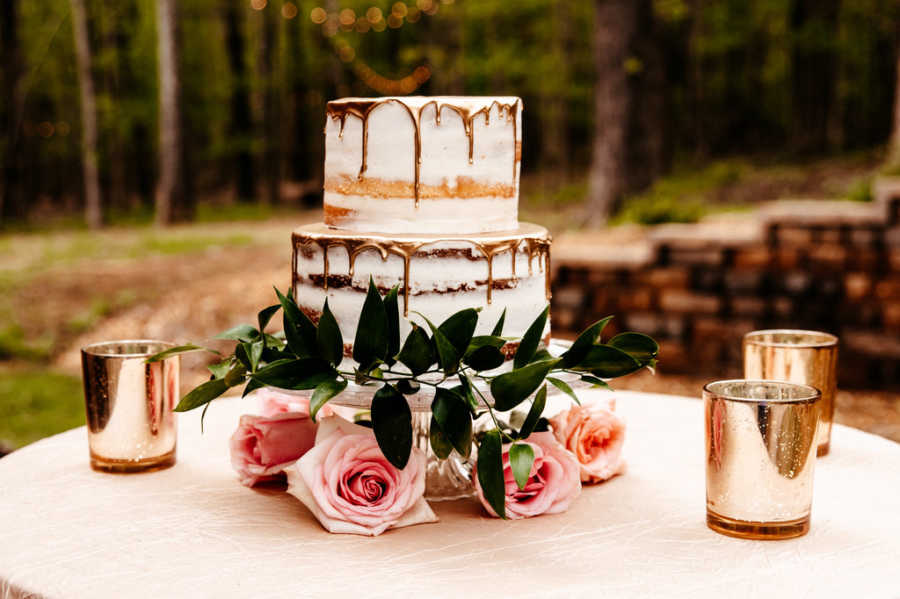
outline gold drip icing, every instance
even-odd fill
[[[427,106],[435,105],[435,122],[438,127],[441,123],[441,110],[445,107],[456,112],[461,117],[468,142],[468,160],[471,165],[474,161],[474,118],[483,113],[486,127],[490,125],[490,111],[495,104],[500,116],[512,122],[513,138],[513,160],[512,183],[515,188],[517,167],[520,157],[520,143],[517,132],[517,111],[519,103],[518,99],[511,103],[502,103],[496,100],[474,111],[465,106],[448,103],[438,103],[437,99],[424,103],[416,112],[400,99],[394,98],[383,98],[368,100],[338,101],[329,102],[326,111],[327,115],[340,122],[339,139],[342,139],[347,115],[353,115],[361,120],[362,130],[362,154],[358,179],[362,180],[367,167],[368,123],[369,114],[377,107],[388,102],[395,102],[404,107],[410,116],[414,129],[414,206],[418,208],[420,201],[421,145],[421,116]]]
[[[404,316],[409,316],[410,277],[411,258],[423,247],[443,242],[463,242],[469,244],[485,258],[488,268],[487,287],[486,291],[488,304],[492,303],[492,293],[494,284],[493,261],[495,256],[507,251],[511,254],[513,279],[517,281],[516,268],[516,259],[520,246],[525,242],[530,274],[532,274],[532,261],[537,255],[539,265],[544,273],[546,294],[549,300],[550,288],[549,249],[551,241],[545,229],[531,225],[509,236],[481,235],[486,239],[478,240],[478,235],[470,237],[443,237],[431,235],[408,236],[404,238],[392,238],[376,235],[344,235],[322,225],[313,225],[297,231],[293,234],[294,270],[293,281],[297,284],[296,254],[299,247],[310,244],[318,246],[323,254],[323,287],[327,292],[329,271],[328,249],[332,247],[343,247],[348,255],[348,274],[353,279],[356,257],[368,248],[378,252],[384,262],[392,254],[400,256],[404,262],[403,284]]]

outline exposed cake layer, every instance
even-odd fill
[[[449,97],[347,98],[329,102],[325,127],[326,147],[324,193],[325,224],[356,231],[376,230],[387,233],[425,232],[463,234],[515,229],[517,225],[517,205],[521,151],[521,100],[515,97]]]
[[[454,313],[467,307],[482,307],[476,334],[488,334],[506,308],[504,336],[520,337],[547,304],[549,291],[549,233],[542,227],[524,223],[517,229],[503,233],[461,236],[417,235],[391,236],[331,229],[323,224],[310,225],[296,230],[293,235],[294,257],[293,290],[299,306],[313,318],[318,316],[326,298],[338,322],[346,345],[353,342],[370,277],[383,294],[395,286],[399,286],[401,313],[422,325],[426,324],[414,312],[420,312],[437,325]],[[405,338],[412,327],[405,318],[401,320],[401,338]],[[549,335],[549,320],[544,335]]]

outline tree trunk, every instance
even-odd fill
[[[97,134],[96,100],[91,69],[92,62],[87,25],[87,18],[84,0],[71,0],[72,16],[80,94],[82,139],[82,162],[85,197],[85,218],[89,228],[99,228],[102,224],[102,215],[98,169]]]
[[[627,184],[627,146],[629,123],[631,111],[631,93],[626,65],[632,40],[635,38],[638,18],[638,2],[634,0],[596,0],[594,50],[596,69],[595,98],[595,131],[592,162],[589,174],[590,191],[587,205],[589,222],[596,226],[603,225],[619,206]]]
[[[245,44],[242,13],[246,11],[246,3],[241,0],[229,0],[225,9],[226,47],[233,80],[231,99],[231,144],[235,147],[234,162],[234,170],[236,181],[236,195],[238,201],[251,202],[255,199],[256,193],[255,172],[251,150],[253,131],[253,127],[249,95],[249,83],[245,60]]]
[[[840,0],[795,0],[791,9],[790,23],[793,36],[792,69],[792,112],[794,116],[793,149],[800,153],[819,153],[828,148],[829,113],[833,110],[837,64],[835,46],[840,8]]]
[[[2,129],[0,133],[5,141],[2,147],[3,151],[2,177],[0,177],[0,223],[23,217],[25,213],[22,185],[22,159],[20,127],[24,110],[24,98],[22,82],[23,60],[18,34],[18,20],[19,0],[6,0],[0,3],[0,42],[2,49],[2,72],[0,78],[2,82],[3,108],[6,112],[2,116]]]
[[[271,205],[278,204],[280,197],[280,170],[279,155],[280,137],[278,117],[278,105],[277,88],[275,80],[275,57],[277,46],[278,9],[272,5],[267,5],[261,12],[262,24],[260,67],[261,77],[263,81],[263,124],[264,144],[262,169],[266,184],[266,200]]]
[[[553,74],[549,74],[552,80],[544,82],[540,104],[540,112],[542,119],[541,166],[557,183],[566,179],[569,162],[567,100],[565,92],[568,82],[569,59],[568,54],[569,25],[568,0],[555,0],[552,18],[553,24],[550,30],[551,38],[548,45],[557,66]]]
[[[193,213],[184,182],[182,129],[179,102],[180,96],[180,82],[179,75],[176,8],[177,0],[156,0],[157,18],[159,93],[159,176],[155,195],[156,223],[163,225],[190,218]]]
[[[894,97],[892,132],[890,142],[890,146],[887,166],[891,169],[900,169],[900,41],[897,42],[896,61],[895,86]]]

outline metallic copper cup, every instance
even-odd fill
[[[173,409],[178,400],[180,358],[176,356],[148,364],[146,358],[174,346],[167,342],[148,340],[127,340],[98,343],[82,348],[83,380],[91,467],[99,471],[121,473],[140,472],[165,468],[175,464],[176,436],[176,420]]]
[[[778,381],[725,380],[707,384],[703,389],[706,429],[706,450],[707,525],[714,531],[731,536],[754,539],[782,539],[804,535],[809,530],[820,394],[814,387]]]
[[[820,422],[818,436],[818,456],[825,456],[829,450],[835,402],[837,370],[838,338],[828,333],[812,331],[783,329],[754,331],[745,335],[743,343],[744,365],[744,377],[748,379],[778,380],[810,385],[820,390],[822,397],[820,404]]]

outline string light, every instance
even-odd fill
[[[253,9],[259,11],[263,10],[267,5],[267,0],[251,0],[250,4]]]
[[[394,3],[392,7],[391,12],[398,17],[404,17],[408,14],[408,9],[407,5],[403,2],[398,1]]]
[[[382,20],[383,16],[381,9],[379,7],[371,6],[366,12],[366,19],[370,22],[368,23],[374,24]]]
[[[352,8],[345,8],[340,12],[339,16],[339,20],[342,25],[346,26],[353,25],[356,21],[356,15]]]
[[[327,20],[328,16],[326,11],[321,7],[316,7],[311,10],[310,14],[310,18],[313,23],[318,24],[323,24]]]
[[[290,20],[296,17],[298,13],[298,8],[294,3],[290,2],[286,2],[282,7],[281,13],[284,19]]]

